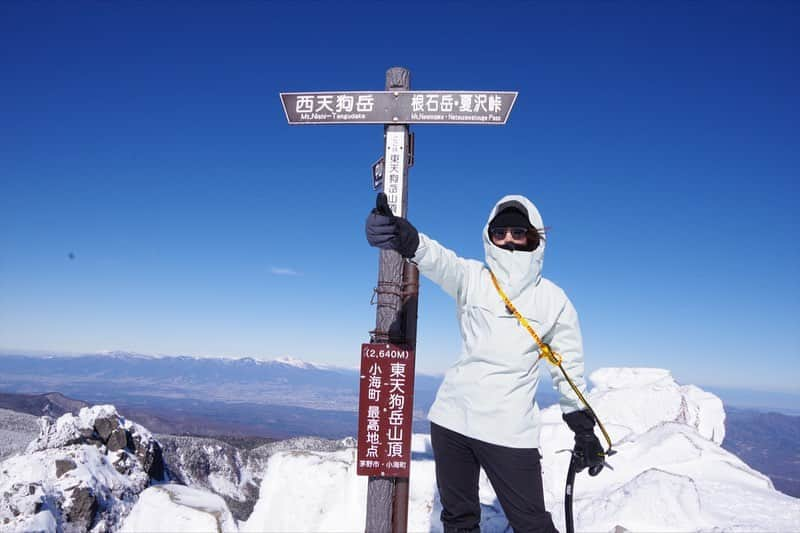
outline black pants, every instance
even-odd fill
[[[551,533],[556,531],[549,513],[545,510],[539,450],[535,448],[520,449],[500,446],[473,439],[435,424],[431,422],[431,438],[435,461],[437,484],[443,509],[441,515],[445,533],[479,533],[480,507],[478,491],[479,470],[482,466],[515,533]]]

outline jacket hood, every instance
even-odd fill
[[[499,211],[510,206],[516,207],[526,213],[532,226],[540,231],[544,226],[542,218],[538,210],[532,202],[522,195],[507,195],[499,200],[492,209],[483,230],[483,240],[485,252],[486,263],[495,275],[507,296],[512,299],[530,286],[537,285],[541,279],[541,274],[546,241],[543,237],[536,250],[532,251],[508,250],[498,247],[491,242],[489,235],[489,224]]]

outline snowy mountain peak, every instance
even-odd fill
[[[131,352],[119,350],[104,350],[97,352],[97,356],[98,355],[117,358],[140,359],[150,360],[155,359],[163,358],[164,356],[159,355],[145,354],[135,352]]]
[[[304,361],[287,355],[287,356],[280,357],[272,360],[277,363],[302,369],[312,369],[317,368],[317,365],[310,363]]]
[[[722,402],[718,397],[692,385],[679,385],[668,370],[652,368],[602,368],[592,373],[589,378],[595,386],[589,395],[589,401],[601,420],[609,422],[608,429],[614,442],[630,434],[640,434],[655,426],[668,422],[675,422],[693,427],[703,437],[721,445],[725,434],[725,415]]]
[[[618,389],[653,386],[662,383],[671,383],[674,381],[669,370],[656,368],[604,368],[594,371],[589,378],[597,389]]]

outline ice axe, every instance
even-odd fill
[[[579,466],[584,460],[580,452],[568,449],[562,449],[555,453],[570,452],[571,456],[567,474],[564,500],[566,533],[574,533],[573,506],[572,507],[573,499],[575,475]],[[589,467],[589,474],[593,476],[598,474],[603,467],[613,470],[612,466],[604,461],[601,465],[597,465]],[[609,446],[605,453],[606,457],[616,454],[616,451]]]

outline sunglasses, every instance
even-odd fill
[[[527,235],[528,229],[521,227],[494,227],[489,230],[492,238],[497,239],[503,239],[509,231],[513,239],[517,240],[521,239]]]

